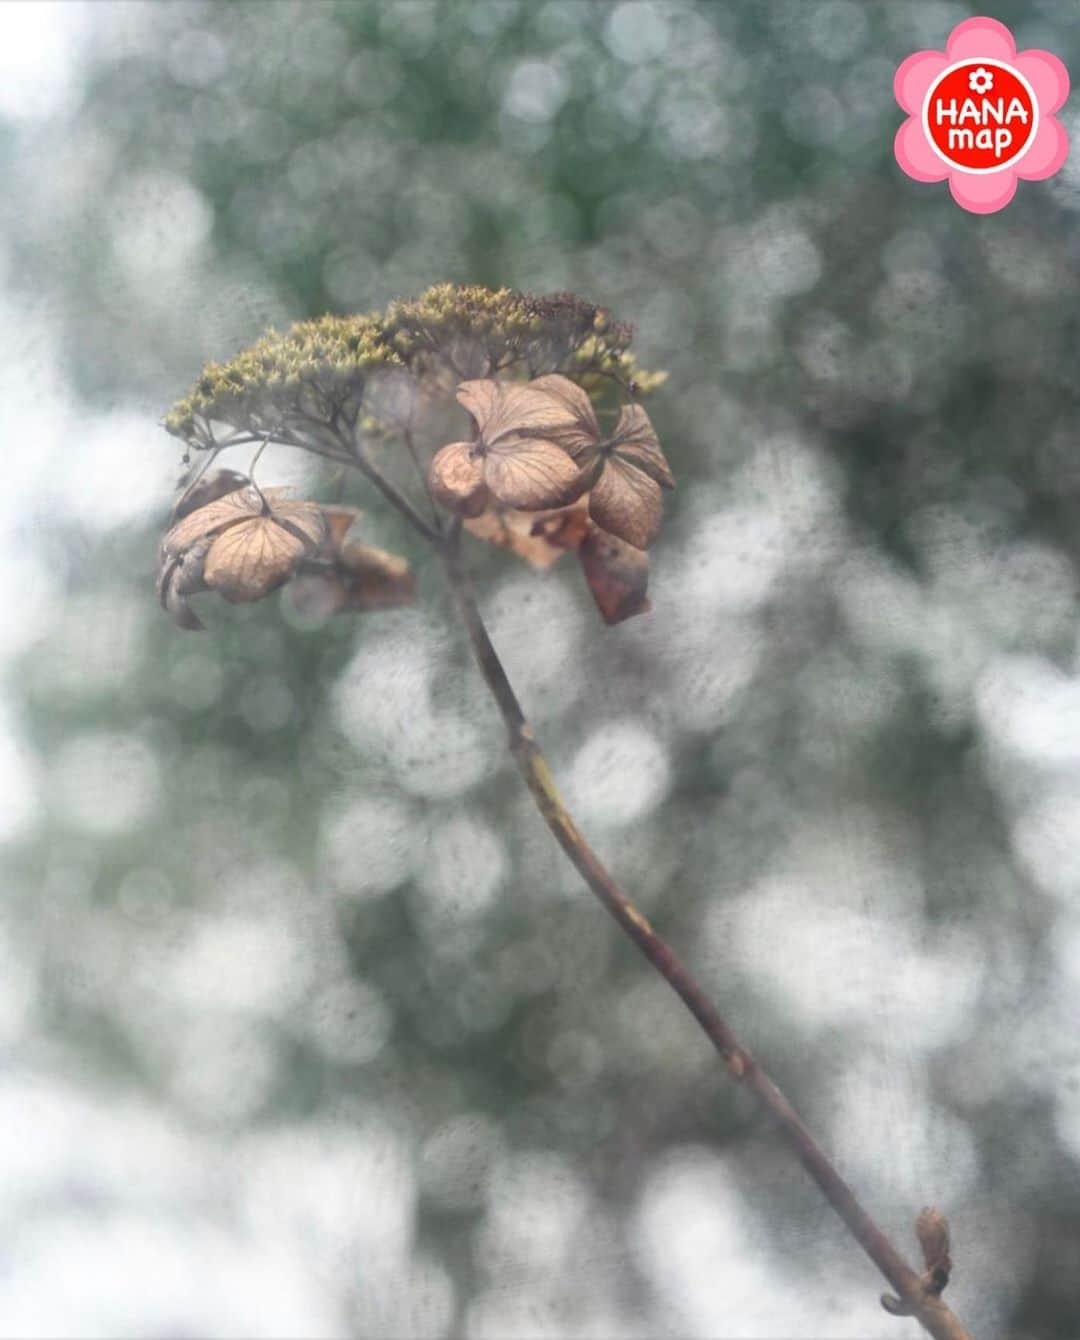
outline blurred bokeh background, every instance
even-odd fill
[[[1080,397],[1077,392],[1080,154],[997,216],[976,218],[895,168],[894,67],[979,8],[965,4],[815,0],[448,0],[444,3],[108,3],[0,5],[0,407],[5,467],[0,497],[0,1335],[109,1337],[729,1337],[733,1340],[909,1340],[918,1330],[879,1309],[881,1282],[666,990],[613,930],[554,848],[504,756],[501,730],[449,616],[440,577],[378,501],[348,487],[374,538],[419,564],[414,608],[304,629],[277,605],[206,608],[207,634],[181,634],[153,603],[155,553],[180,461],[159,420],[208,358],[226,358],[272,323],[376,306],[443,280],[577,291],[635,324],[641,361],[672,373],[650,406],[680,484],[653,559],[653,614],[603,629],[572,563],[539,576],[478,547],[473,559],[493,634],[584,828],[818,1132],[872,1211],[906,1248],[918,1208],[936,1203],[954,1225],[954,1305],[982,1340],[1074,1340],[1080,1332]],[[1080,72],[1080,10],[1054,0],[998,1],[991,12]],[[262,466],[263,480],[304,477],[284,452]]]

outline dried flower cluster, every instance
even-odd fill
[[[450,520],[421,518],[432,501],[463,520],[467,530],[544,568],[566,551],[576,552],[602,616],[611,624],[647,609],[648,547],[661,525],[662,491],[675,483],[648,416],[636,398],[662,383],[665,374],[639,370],[629,349],[631,331],[604,310],[569,293],[535,297],[505,290],[439,285],[412,301],[394,302],[385,313],[302,321],[283,334],[272,331],[227,363],[210,365],[166,420],[166,428],[200,453],[273,440],[359,467],[430,541],[442,542]],[[188,597],[212,589],[231,601],[254,600],[287,583],[291,600],[301,610],[332,613],[394,605],[412,594],[411,578],[404,561],[371,549],[352,537],[354,513],[287,498],[280,489],[258,489],[246,475],[217,469],[184,494],[162,548],[160,598],[184,627],[199,627]],[[394,476],[411,468],[419,474],[405,485]],[[592,397],[607,405],[603,427]]]
[[[283,489],[259,489],[249,478],[230,470],[217,470],[203,476],[174,509],[173,522],[161,545],[158,585],[159,600],[181,627],[194,630],[204,627],[189,602],[192,595],[212,589],[232,603],[256,601],[289,582],[294,582],[293,601],[298,610],[322,615],[399,605],[413,598],[412,574],[404,560],[362,544],[349,534],[360,513],[351,508],[323,507],[313,502],[292,500]]]
[[[560,374],[547,374],[524,384],[487,379],[463,382],[457,389],[457,400],[468,410],[476,427],[473,440],[445,445],[432,460],[429,478],[432,495],[447,508],[473,520],[491,510],[505,528],[505,544],[530,559],[534,550],[514,544],[511,513],[546,513],[527,535],[544,539],[554,550],[577,548],[590,589],[607,623],[615,623],[645,610],[648,567],[644,551],[658,532],[662,514],[661,490],[675,483],[646,411],[637,403],[622,407],[611,435],[603,435],[593,404],[581,387]]]
[[[224,425],[257,441],[265,437],[280,440],[285,434],[324,434],[335,419],[356,423],[374,372],[401,363],[385,340],[380,322],[371,316],[326,316],[295,324],[284,334],[272,330],[226,364],[209,363],[188,395],[175,406],[164,422],[167,430],[199,449],[218,444],[213,425]]]

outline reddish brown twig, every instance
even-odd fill
[[[599,901],[686,1005],[724,1061],[732,1077],[750,1089],[776,1121],[789,1145],[858,1243],[900,1296],[881,1300],[892,1314],[914,1316],[934,1340],[973,1340],[941,1298],[936,1276],[918,1274],[871,1218],[784,1095],[740,1042],[681,960],[632,903],[590,847],[561,800],[547,764],[486,629],[460,556],[460,526],[456,522],[441,550],[454,601],[480,669],[507,727],[509,748],[549,829]]]

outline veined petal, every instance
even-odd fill
[[[483,458],[473,455],[473,445],[465,442],[447,444],[437,452],[429,469],[428,481],[432,495],[439,504],[460,515],[467,517],[477,516],[484,510],[488,500],[488,489],[484,481]]]
[[[193,512],[205,507],[229,493],[246,486],[251,482],[249,477],[231,469],[222,468],[207,471],[193,484],[181,494],[174,507],[171,519],[173,525]]]
[[[258,494],[254,488],[247,487],[232,491],[184,516],[168,531],[163,540],[163,552],[173,555],[182,552],[200,539],[259,514],[262,504]]]
[[[490,448],[515,435],[540,435],[548,439],[553,434],[573,431],[578,424],[576,413],[566,401],[528,384],[504,382],[492,379],[462,382],[456,390],[457,399],[476,421],[482,442]]]
[[[287,580],[309,547],[292,532],[279,524],[270,516],[256,516],[227,529],[214,540],[207,557],[204,569],[204,580],[229,601],[236,603],[260,599]]]
[[[616,454],[647,474],[663,487],[674,488],[675,481],[650,420],[644,408],[635,403],[622,408],[614,437]]]
[[[598,526],[641,550],[646,549],[658,531],[662,517],[662,497],[660,487],[655,480],[641,470],[613,455],[607,461],[601,477],[590,492],[589,513]]]
[[[509,507],[530,511],[544,510],[565,506],[580,496],[588,486],[591,472],[581,470],[567,452],[555,443],[541,439],[519,438],[490,448],[484,463],[484,478],[493,495]]]
[[[314,502],[274,498],[270,518],[278,525],[290,533],[303,545],[306,552],[310,553],[321,547],[327,536],[328,520],[322,508]],[[270,502],[270,494],[277,494],[277,490],[270,490],[266,496]]]

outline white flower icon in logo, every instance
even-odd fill
[[[977,95],[982,95],[988,92],[993,86],[993,73],[980,66],[969,75],[969,89]]]

